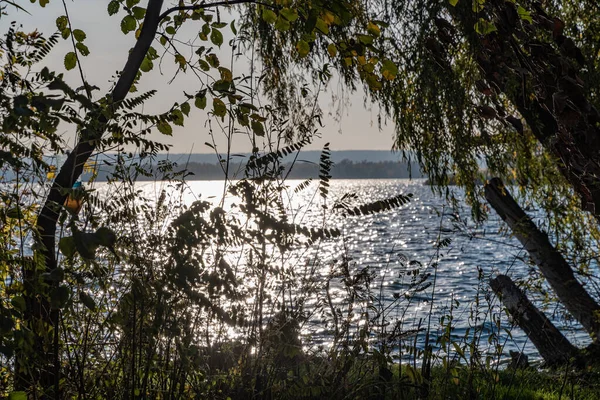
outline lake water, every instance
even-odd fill
[[[523,351],[533,359],[538,358],[536,351],[519,328],[512,327],[486,283],[498,273],[510,275],[515,281],[528,279],[532,271],[531,266],[526,264],[527,255],[518,242],[501,232],[502,223],[494,214],[481,226],[476,226],[470,219],[466,208],[458,215],[421,180],[331,180],[327,203],[330,209],[336,199],[349,192],[356,194],[359,201],[364,203],[411,193],[413,197],[409,203],[397,209],[374,215],[346,218],[323,209],[316,182],[296,194],[292,192],[302,181],[288,181],[290,213],[295,222],[309,226],[325,226],[338,228],[342,233],[340,238],[324,241],[302,249],[287,259],[293,269],[312,268],[315,276],[325,278],[331,271],[331,265],[343,257],[349,260],[355,271],[368,266],[375,277],[370,285],[376,306],[385,311],[388,332],[396,324],[404,333],[431,324],[431,342],[438,353],[443,353],[443,349],[436,340],[443,332],[439,322],[443,315],[446,325],[452,313],[451,337],[459,342],[471,342],[474,334],[478,337],[477,346],[482,353],[493,352],[496,343],[503,345],[506,355],[509,349]],[[210,200],[217,205],[221,200],[224,182],[219,181],[190,181],[184,197],[186,204],[198,199]],[[331,333],[327,326],[328,314],[314,313],[304,325],[305,339],[314,344],[327,344]],[[547,311],[575,345],[586,345],[587,337],[579,327],[561,318],[554,305]],[[405,298],[410,278],[407,272],[420,265],[421,273],[430,273],[428,289]],[[162,183],[139,183],[139,187],[148,195],[159,192]],[[424,332],[410,339],[418,347],[423,347],[425,336]],[[332,297],[340,297],[344,289],[339,283],[331,287]],[[440,248],[436,245],[443,239],[451,239],[450,245]],[[488,341],[491,333],[497,335],[498,341]],[[491,318],[494,314],[501,324],[499,328]],[[459,198],[462,194],[457,188],[456,194]],[[479,299],[479,305],[475,306],[475,299]],[[235,200],[228,199],[226,205]]]

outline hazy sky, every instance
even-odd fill
[[[102,89],[95,92],[98,97],[106,93],[114,80],[115,73],[123,68],[129,50],[134,44],[134,34],[122,35],[119,25],[124,13],[109,17],[106,10],[108,0],[66,0],[73,27],[84,30],[87,35],[85,42],[92,53],[86,57],[81,57],[84,73],[88,81]],[[341,122],[329,116],[323,120],[324,126],[320,131],[323,137],[311,145],[311,149],[319,149],[328,141],[332,150],[364,149],[369,150],[390,150],[393,142],[393,129],[390,124],[381,131],[377,127],[378,111],[365,109],[362,94],[354,94],[350,100],[352,104],[344,109]],[[183,102],[183,91],[192,94],[200,88],[197,78],[191,74],[185,75],[181,74],[169,85],[174,71],[172,59],[169,55],[162,64],[162,73],[156,68],[159,60],[155,61],[155,71],[143,75],[139,88],[140,92],[151,89],[158,89],[158,95],[148,102],[144,111],[157,113],[165,111],[176,101]],[[208,152],[213,151],[203,143],[211,141],[208,130],[206,113],[193,108],[184,128],[174,126],[173,138],[157,134],[153,138],[171,144],[173,153]],[[9,8],[9,15],[0,18],[0,33],[4,34],[13,20],[22,24],[25,31],[38,30],[48,36],[56,31],[55,19],[64,14],[63,1],[52,0],[44,9],[27,1],[19,1],[32,15]],[[63,56],[71,50],[70,41],[61,40],[45,61],[52,70],[63,71]],[[180,39],[185,41],[196,36],[201,22],[188,21],[186,29],[177,33]],[[232,152],[245,152],[250,150],[249,140],[241,136],[234,138]],[[81,86],[78,70],[74,69],[65,73],[66,80],[75,87]],[[322,96],[320,103],[326,114],[331,103],[332,90]],[[215,130],[215,141],[220,151],[225,148],[226,138]],[[222,65],[228,53],[227,36],[220,55]],[[235,63],[243,67],[246,63],[242,60]],[[155,48],[160,51],[161,45],[155,42]],[[140,5],[145,6],[146,1],[142,0]],[[335,80],[332,84],[337,91]],[[226,33],[230,28],[223,28]]]

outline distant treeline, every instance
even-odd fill
[[[346,159],[333,165],[330,173],[333,179],[383,179],[422,178],[423,176],[417,164],[413,163],[404,162],[391,161],[373,162],[364,161],[360,162],[354,162]],[[224,167],[218,164],[192,162],[185,165],[174,165],[170,174],[186,171],[188,180],[219,180],[224,178]],[[284,175],[288,173],[287,177],[291,179],[319,178],[319,164],[304,162],[298,162],[293,165],[289,163],[283,165]],[[244,168],[246,164],[231,162],[228,169],[230,178],[244,178]],[[151,176],[138,176],[138,180],[146,180],[163,179],[166,171],[161,171],[153,165]],[[101,173],[97,179],[101,180],[106,179],[106,173]]]

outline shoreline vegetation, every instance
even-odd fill
[[[425,177],[416,163],[392,161],[353,161],[345,159],[332,165],[330,173],[332,179],[420,179]],[[201,162],[191,162],[184,164],[161,162],[157,164],[143,164],[137,168],[131,170],[137,175],[136,179],[141,181],[164,180],[183,175],[188,180],[223,180],[225,175],[225,164]],[[289,179],[319,179],[319,163],[305,162],[297,162],[293,164],[288,162],[281,164],[282,170],[281,176],[285,176]],[[230,162],[228,168],[230,179],[239,179],[244,177],[245,162]],[[97,181],[106,181],[113,173],[113,169],[104,167],[98,169]]]

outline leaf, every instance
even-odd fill
[[[24,312],[26,309],[26,304],[25,299],[21,296],[16,296],[11,299],[11,303],[14,308],[22,312]]]
[[[458,1],[459,0],[449,0],[449,4],[454,7],[457,5]]]
[[[172,119],[173,117],[173,122],[175,125],[182,126],[184,125],[184,119],[183,114],[181,111],[181,110],[176,109],[171,112]]]
[[[26,392],[22,391],[12,391],[14,392],[10,392],[8,396],[8,400],[27,400],[27,396]]]
[[[208,54],[207,56],[206,54],[206,59],[210,65],[211,66],[214,68],[218,68],[220,64],[220,62],[218,58],[215,54]]]
[[[175,57],[175,62],[178,63],[180,68],[184,69],[187,64],[187,61],[184,56],[180,54],[176,54]]]
[[[298,14],[296,11],[289,8],[284,8],[280,11],[280,15],[284,17],[287,21],[292,22],[296,21],[298,18]]]
[[[63,30],[68,28],[68,18],[65,16],[61,16],[56,19],[56,25],[58,29],[58,30],[63,31]]]
[[[222,80],[226,82],[232,82],[233,80],[233,76],[231,70],[230,70],[227,68],[223,67],[219,67],[218,69],[220,73],[221,77],[221,81]]]
[[[379,26],[374,23],[370,21],[367,26],[367,32],[373,36],[375,37],[379,37],[381,33]]]
[[[79,295],[80,300],[89,310],[93,312],[96,311],[96,304],[93,298],[85,292],[81,291]]]
[[[127,15],[122,19],[121,24],[120,26],[123,33],[126,34],[130,32],[135,30],[137,27],[137,23],[136,19],[132,16],[131,15]]]
[[[266,22],[270,24],[274,24],[276,22],[277,18],[277,14],[273,11],[271,9],[265,8],[264,8],[262,14],[262,19]]]
[[[533,20],[531,16],[531,13],[521,6],[518,6],[518,7],[517,11],[520,18],[530,23],[530,24],[533,23]]]
[[[86,56],[90,54],[89,48],[83,43],[82,42],[78,42],[77,44],[76,42],[76,47],[79,52],[82,56]]]
[[[172,136],[172,128],[170,124],[168,122],[164,121],[160,121],[157,125],[157,128],[159,131],[161,133],[168,136]]]
[[[115,0],[113,0],[109,2],[107,9],[109,16],[111,16],[115,14],[119,11],[120,5],[119,1]]]
[[[62,308],[66,305],[69,300],[71,296],[71,292],[70,288],[64,285],[60,285],[53,290],[51,296],[51,304],[52,308]]]
[[[86,39],[86,35],[85,32],[79,29],[74,29],[72,32],[73,35],[76,40],[76,41],[81,42],[85,40]]]
[[[331,58],[335,57],[337,54],[337,46],[334,44],[332,43],[327,46],[327,50]]]
[[[381,72],[383,77],[388,80],[394,80],[398,73],[398,68],[395,63],[389,60],[384,60],[382,63]]]
[[[21,211],[18,207],[12,207],[6,211],[6,217],[8,218],[17,219],[21,219],[24,217],[22,212]]]
[[[210,38],[212,43],[219,47],[223,44],[223,36],[221,32],[217,29],[214,29],[213,27]]]
[[[186,102],[182,104],[181,105],[180,107],[182,112],[187,116],[189,116],[189,113],[191,108],[189,104],[189,103]]]
[[[491,22],[487,21],[482,18],[481,17],[477,23],[476,23],[474,27],[476,32],[481,35],[486,35],[491,33],[497,31],[497,28]]]
[[[264,137],[265,135],[264,127],[262,123],[260,121],[256,121],[254,120],[252,121],[251,122],[251,126],[252,130],[257,136]]]
[[[68,258],[72,258],[75,254],[76,250],[75,239],[71,236],[67,236],[69,237],[64,237],[60,239],[59,244],[59,249],[64,256]]]
[[[144,18],[146,13],[146,9],[141,7],[140,7],[137,6],[132,8],[132,12],[134,17],[138,20],[140,20]]]
[[[275,25],[275,28],[280,31],[286,31],[290,29],[290,25],[289,21],[284,18],[280,17],[279,16]]]
[[[207,99],[206,96],[195,97],[195,101],[194,103],[197,108],[202,109],[202,110],[206,108],[207,103]]]
[[[321,18],[317,18],[316,24],[316,28],[321,32],[324,34],[328,34],[329,32],[329,27],[326,22],[322,19]]]
[[[219,116],[223,118],[225,116],[227,112],[227,108],[225,104],[221,99],[215,98],[213,100],[213,113],[217,116]]]
[[[309,45],[306,41],[302,40],[301,40],[296,44],[296,48],[300,57],[303,58],[307,56],[310,50],[310,46]]]
[[[77,63],[77,58],[75,53],[74,52],[70,52],[65,55],[64,61],[64,65],[67,70],[70,70],[74,69]]]
[[[140,66],[140,70],[143,72],[149,72],[153,67],[153,62],[147,57],[149,56],[145,56]]]

